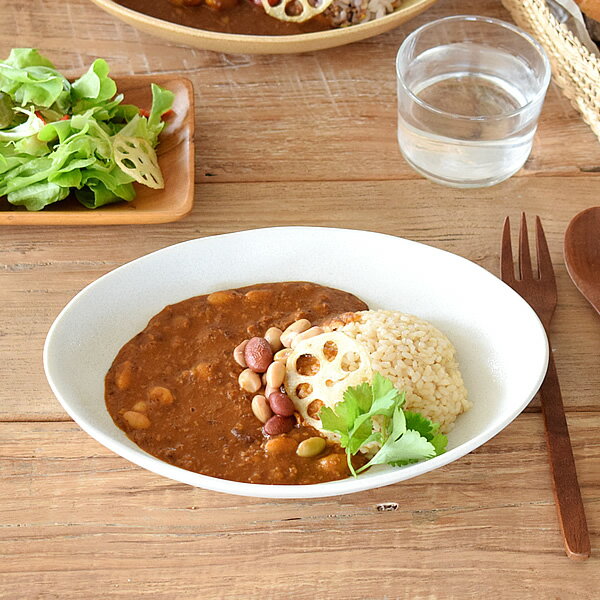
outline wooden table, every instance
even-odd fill
[[[109,61],[115,73],[182,73],[194,82],[197,106],[196,200],[192,214],[180,222],[160,226],[2,228],[0,252],[0,598],[9,600],[139,598],[165,599],[330,599],[598,598],[600,583],[600,320],[568,279],[562,256],[562,238],[568,222],[578,211],[597,204],[600,187],[600,144],[556,87],[550,87],[532,154],[524,169],[509,181],[490,189],[471,191],[438,187],[414,174],[401,159],[396,143],[394,55],[405,35],[426,20],[468,11],[510,19],[497,0],[443,0],[422,16],[388,34],[347,47],[298,56],[229,56],[180,47],[141,33],[109,17],[86,0],[3,0],[0,9],[0,55],[5,57],[12,46],[37,46],[63,69],[80,70],[99,54]],[[64,304],[85,285],[125,262],[172,243],[212,234],[273,225],[309,224],[367,229],[402,236],[454,252],[498,274],[500,230],[505,214],[517,219],[521,210],[542,216],[558,277],[559,305],[551,332],[592,540],[593,557],[585,563],[571,563],[564,555],[553,499],[538,401],[497,437],[457,462],[413,480],[352,496],[298,502],[248,499],[204,491],[167,480],[136,467],[98,444],[69,419],[46,385],[41,354],[46,331]]]

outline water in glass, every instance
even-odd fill
[[[406,112],[399,103],[398,137],[401,150],[410,164],[425,175],[444,183],[460,182],[465,188],[471,182],[489,184],[506,179],[521,167],[529,155],[537,121],[529,115],[515,115],[530,99],[530,89],[535,92],[536,86],[527,84],[532,78],[525,64],[513,55],[498,49],[469,43],[456,43],[431,48],[419,56],[411,67],[411,90],[414,96],[434,110],[427,109],[416,103]],[[414,80],[421,74],[426,74],[422,80]]]

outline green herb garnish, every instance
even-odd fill
[[[84,75],[72,83],[56,70],[53,64],[34,49],[19,48],[12,50],[8,58],[0,63],[0,197],[5,196],[10,203],[35,211],[65,198],[73,191],[80,203],[89,208],[95,208],[121,200],[131,201],[135,196],[133,182],[145,183],[143,168],[122,170],[115,157],[116,141],[126,135],[132,144],[143,150],[149,164],[155,159],[154,148],[165,123],[160,119],[170,108],[174,99],[173,93],[152,83],[152,107],[146,112],[136,106],[123,104],[123,94],[117,94],[116,84],[109,76],[109,67],[103,59],[96,59]]]
[[[395,466],[401,466],[432,458],[445,452],[447,444],[447,437],[439,432],[439,426],[420,414],[402,410],[406,393],[398,391],[390,380],[376,372],[371,384],[366,383],[353,387],[348,387],[343,396],[343,401],[337,404],[334,409],[323,407],[319,415],[324,429],[339,434],[341,446],[346,449],[348,465],[354,477],[374,464],[389,464]],[[372,442],[378,442],[381,447],[366,465],[357,470],[353,467],[351,458],[364,446]]]

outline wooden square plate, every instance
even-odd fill
[[[28,211],[21,207],[12,206],[5,198],[0,199],[0,225],[91,225],[146,224],[168,222],[179,219],[189,213],[193,205],[194,189],[194,101],[192,84],[188,79],[165,75],[114,77],[119,92],[124,94],[126,102],[147,109],[151,106],[151,82],[155,83],[175,93],[173,113],[159,138],[157,153],[165,182],[165,189],[153,189],[135,183],[137,197],[131,202],[120,202],[96,209],[87,209],[70,197],[47,207],[40,211]]]

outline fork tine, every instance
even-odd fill
[[[541,222],[540,217],[536,215],[536,244],[538,268],[540,279],[554,279],[554,272],[548,246],[543,228]]]
[[[526,216],[523,211],[521,218],[519,237],[519,271],[521,280],[529,280],[533,279],[533,273],[527,227]]]
[[[510,232],[510,221],[508,215],[504,222],[502,237],[501,256],[501,279],[511,286],[515,281],[515,275],[512,251],[511,237]]]

